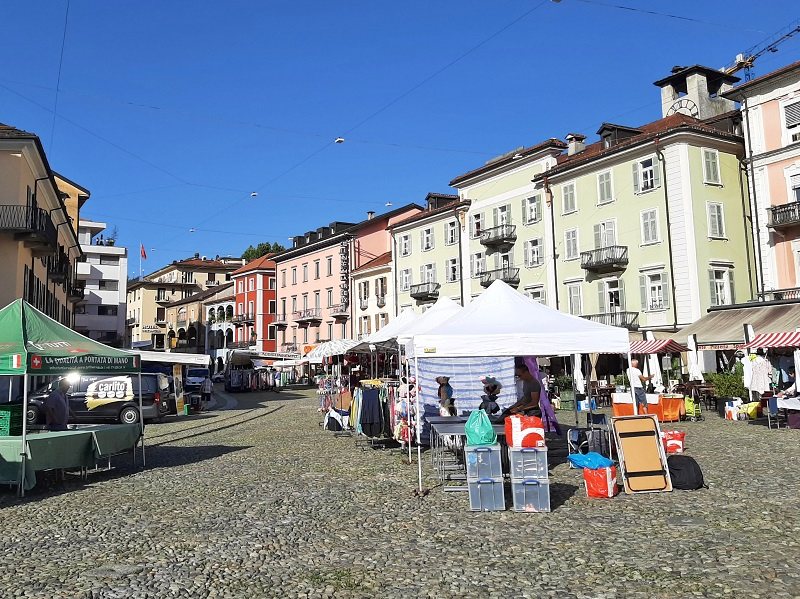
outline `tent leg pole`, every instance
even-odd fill
[[[142,465],[143,469],[146,467],[145,444],[145,425],[143,416],[142,397],[142,385],[141,370],[138,375],[139,392],[138,396],[139,404],[139,412],[141,432]]]
[[[18,497],[24,497],[25,493],[25,475],[26,465],[27,443],[27,431],[28,385],[28,375],[27,372],[23,375],[23,403],[22,426],[21,449],[21,462],[19,478],[18,493]]]
[[[416,405],[416,426],[417,448],[418,474],[418,488],[420,495],[423,491],[422,467],[421,450],[421,436],[422,420],[421,395],[418,381],[417,382]],[[415,375],[418,379],[419,368],[418,370],[418,359],[415,351],[414,361],[415,363]]]
[[[638,416],[638,408],[636,400],[635,391],[633,386],[633,382],[630,379],[631,356],[630,351],[627,354],[627,370],[629,375],[629,379],[630,391],[632,397],[633,403],[633,414]]]

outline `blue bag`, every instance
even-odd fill
[[[578,468],[587,468],[592,470],[610,467],[615,463],[608,458],[596,452],[590,452],[586,454],[568,454],[568,459],[572,465]]]

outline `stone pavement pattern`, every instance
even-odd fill
[[[112,473],[91,475],[88,484],[38,490],[21,503],[5,490],[0,491],[1,597],[81,597],[103,599],[130,597],[609,597],[800,597],[800,486],[798,482],[800,431],[769,431],[764,427],[720,420],[712,413],[705,422],[675,425],[686,432],[689,452],[698,459],[711,486],[709,490],[588,500],[580,487],[580,473],[561,463],[551,468],[552,514],[469,513],[467,495],[433,489],[425,500],[412,497],[417,469],[395,453],[357,449],[352,440],[320,430],[316,398],[309,393],[285,393],[237,395],[234,409],[149,426],[148,470],[134,471],[123,458]]]

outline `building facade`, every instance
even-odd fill
[[[235,343],[237,347],[246,348],[259,352],[277,352],[277,332],[275,321],[277,310],[277,285],[275,264],[269,254],[252,261],[233,272],[231,277],[234,284],[235,298],[235,312],[233,322],[235,329]]]
[[[217,285],[176,301],[166,304],[166,347],[167,351],[186,353],[204,353],[207,343],[207,312],[203,302],[230,295],[233,287],[233,282],[228,282]]]
[[[394,307],[393,287],[391,276],[391,252],[386,252],[352,272],[352,287],[355,293],[354,303],[354,323],[356,339],[360,339],[383,328],[395,314]]]
[[[123,247],[116,246],[113,239],[104,239],[102,233],[107,228],[105,223],[86,220],[80,220],[78,230],[78,238],[84,257],[76,266],[76,278],[84,283],[84,299],[75,306],[75,330],[92,338],[116,347],[120,347],[124,344],[126,309],[127,281],[127,250]]]
[[[761,251],[757,253],[760,296],[764,299],[800,299],[800,61],[743,84],[724,94],[728,98],[740,102],[743,116],[751,197],[755,205],[753,224],[754,236]]]
[[[292,247],[274,256],[278,278],[278,317],[276,322],[280,352],[295,352],[306,346],[326,340],[352,338],[354,331],[353,321],[354,307],[351,272],[390,250],[390,238],[387,227],[423,209],[418,205],[410,204],[378,216],[370,212],[367,219],[359,223],[334,222],[329,225],[293,238]]]
[[[36,135],[0,123],[0,256],[0,280],[4,281],[0,289],[0,305],[5,305],[18,298],[24,299],[49,316],[70,327],[74,326],[74,305],[83,298],[83,286],[75,280],[75,265],[81,257],[81,251],[73,223],[79,222],[79,209],[90,196],[88,191],[52,171],[40,141]]]
[[[223,372],[227,363],[228,354],[234,343],[234,313],[236,301],[236,296],[231,287],[227,294],[217,295],[204,301],[203,305],[206,316],[206,327],[207,331],[205,347],[205,353],[209,355],[214,366],[214,372]]]
[[[469,298],[469,280],[465,279],[462,267],[463,261],[461,246],[465,236],[469,200],[460,201],[457,195],[432,193],[426,197],[426,210],[397,223],[390,228],[392,239],[392,289],[394,293],[394,315],[409,307],[421,313],[441,296],[446,296],[462,304],[465,292]]]

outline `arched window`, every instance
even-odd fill
[[[225,312],[226,316],[226,320],[230,321],[233,317],[234,314],[233,309],[233,305],[231,304],[226,307]]]
[[[229,347],[233,342],[233,329],[229,328],[226,332],[225,336],[226,344]]]
[[[219,306],[217,309],[217,320],[221,322],[225,320],[225,311],[223,307]]]

